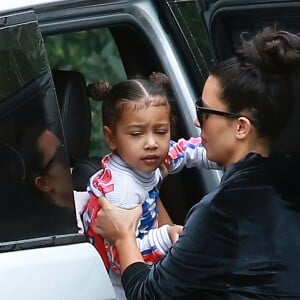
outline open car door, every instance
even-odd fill
[[[43,41],[34,12],[27,12],[4,16],[0,17],[0,143],[1,208],[0,229],[0,262],[1,268],[0,299],[73,299],[115,299],[114,292],[105,268],[98,254],[92,245],[88,243],[84,235],[78,233],[74,205],[70,171],[66,151],[62,152],[59,160],[60,170],[66,170],[64,180],[58,183],[65,192],[63,201],[68,201],[68,209],[64,204],[56,205],[49,204],[43,197],[37,197],[38,193],[33,193],[28,181],[29,171],[32,166],[29,161],[33,164],[38,160],[38,155],[30,157],[26,160],[24,154],[34,150],[34,145],[29,143],[25,138],[30,130],[42,127],[54,134],[62,147],[65,143],[56,95]],[[40,174],[53,163],[52,159],[40,170]],[[30,148],[24,150],[24,145]]]

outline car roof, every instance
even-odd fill
[[[68,2],[65,0],[16,0],[12,1],[6,1],[2,3],[1,4],[1,11],[6,11],[18,9],[24,9],[38,5],[49,4],[55,3],[59,3]]]
[[[76,4],[81,3],[85,3],[89,2],[86,0],[15,0],[13,1],[6,1],[2,3],[1,2],[0,10],[1,12],[5,12],[22,10],[43,7],[51,6],[56,5],[69,5],[71,4],[76,6]],[[102,3],[127,2],[132,2],[129,0],[100,0],[96,2],[98,3]]]

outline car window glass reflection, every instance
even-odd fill
[[[33,21],[20,25],[9,25],[0,28],[0,40],[1,44],[0,55],[0,179],[1,196],[0,242],[14,241],[77,232],[76,218],[74,207],[70,169],[62,131],[61,122],[50,70],[46,57],[42,39],[38,29],[37,22]],[[7,24],[11,24],[8,19]]]

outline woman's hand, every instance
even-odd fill
[[[104,197],[99,197],[99,203],[101,208],[97,214],[95,222],[94,231],[99,234],[115,246],[118,252],[120,261],[121,271],[122,273],[130,264],[137,262],[144,262],[144,261],[137,246],[135,234],[138,223],[142,213],[142,207],[140,205],[132,209],[124,209],[116,207],[107,201]]]
[[[127,238],[131,236],[135,238],[135,234],[138,223],[142,213],[142,209],[140,205],[133,209],[125,209],[119,208],[113,205],[107,201],[105,197],[99,197],[99,203],[101,208],[97,214],[94,230],[97,234],[99,234],[111,243],[115,245],[119,241]]]

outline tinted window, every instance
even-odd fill
[[[22,16],[22,25],[20,19],[13,17],[6,18],[0,30],[0,149],[1,208],[0,229],[0,242],[40,237],[65,233],[77,232],[73,199],[71,179],[58,110],[57,102],[51,75],[38,25],[31,14]]]
[[[198,9],[195,1],[173,1],[167,4],[161,4],[165,14],[170,21],[171,29],[173,32],[174,37],[183,52],[183,57],[186,61],[188,68],[191,73],[190,80],[195,86],[197,92],[204,82],[204,81],[208,75],[210,67],[213,65],[214,61],[210,46],[210,42],[205,25]]]

